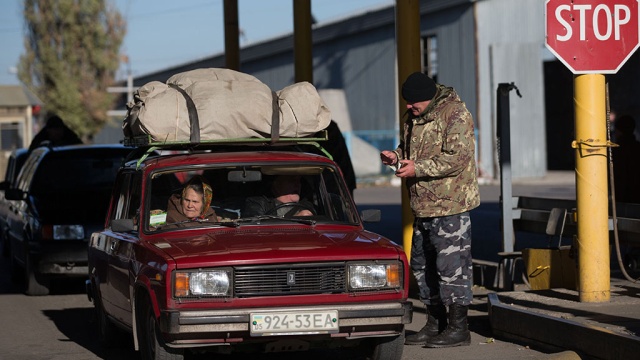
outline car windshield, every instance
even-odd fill
[[[318,224],[355,224],[359,221],[354,206],[337,169],[327,165],[255,165],[242,164],[234,166],[164,171],[154,173],[148,190],[146,218],[146,230],[152,232],[173,230],[186,227],[238,227],[267,224],[293,223],[314,226]]]

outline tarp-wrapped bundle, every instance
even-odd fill
[[[227,69],[209,68],[190,71],[177,74],[168,79],[166,84],[156,81],[145,84],[134,93],[134,100],[127,104],[128,113],[123,123],[123,131],[126,138],[147,135],[157,142],[173,142],[180,141],[197,142],[205,140],[214,140],[248,138],[306,137],[326,128],[332,119],[330,112],[313,85],[307,82],[301,82],[288,86],[277,92],[272,91],[267,85],[251,75]]]

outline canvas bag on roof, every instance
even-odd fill
[[[193,141],[192,122],[187,104],[190,98],[195,106],[198,120],[199,140],[213,140],[255,137],[302,137],[312,135],[328,126],[331,118],[330,112],[313,85],[307,82],[296,83],[276,92],[253,76],[228,69],[207,68],[194,70],[177,74],[168,79],[166,84],[156,81],[145,84],[135,92],[133,101],[127,104],[128,113],[123,123],[123,130],[125,137],[144,135],[150,135],[153,141]]]

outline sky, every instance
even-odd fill
[[[117,79],[124,79],[130,70],[134,77],[162,69],[222,53],[224,48],[223,0],[107,0],[117,8],[127,22],[127,32],[120,53],[128,57],[129,63],[122,66],[117,75]],[[238,0],[238,10],[241,47],[293,32],[293,0]],[[22,0],[0,0],[0,42],[2,50],[0,54],[0,85],[18,85],[19,81],[15,72],[20,56],[24,52],[23,35]],[[319,24],[330,22],[369,10],[394,4],[396,0],[311,0],[312,15]]]

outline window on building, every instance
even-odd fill
[[[9,151],[18,148],[22,147],[21,124],[16,122],[10,123],[0,123],[0,150]]]
[[[434,35],[430,36],[426,36],[421,39],[423,52],[422,55],[422,62],[423,72],[433,79],[436,82],[438,82],[438,46],[437,37]]]

